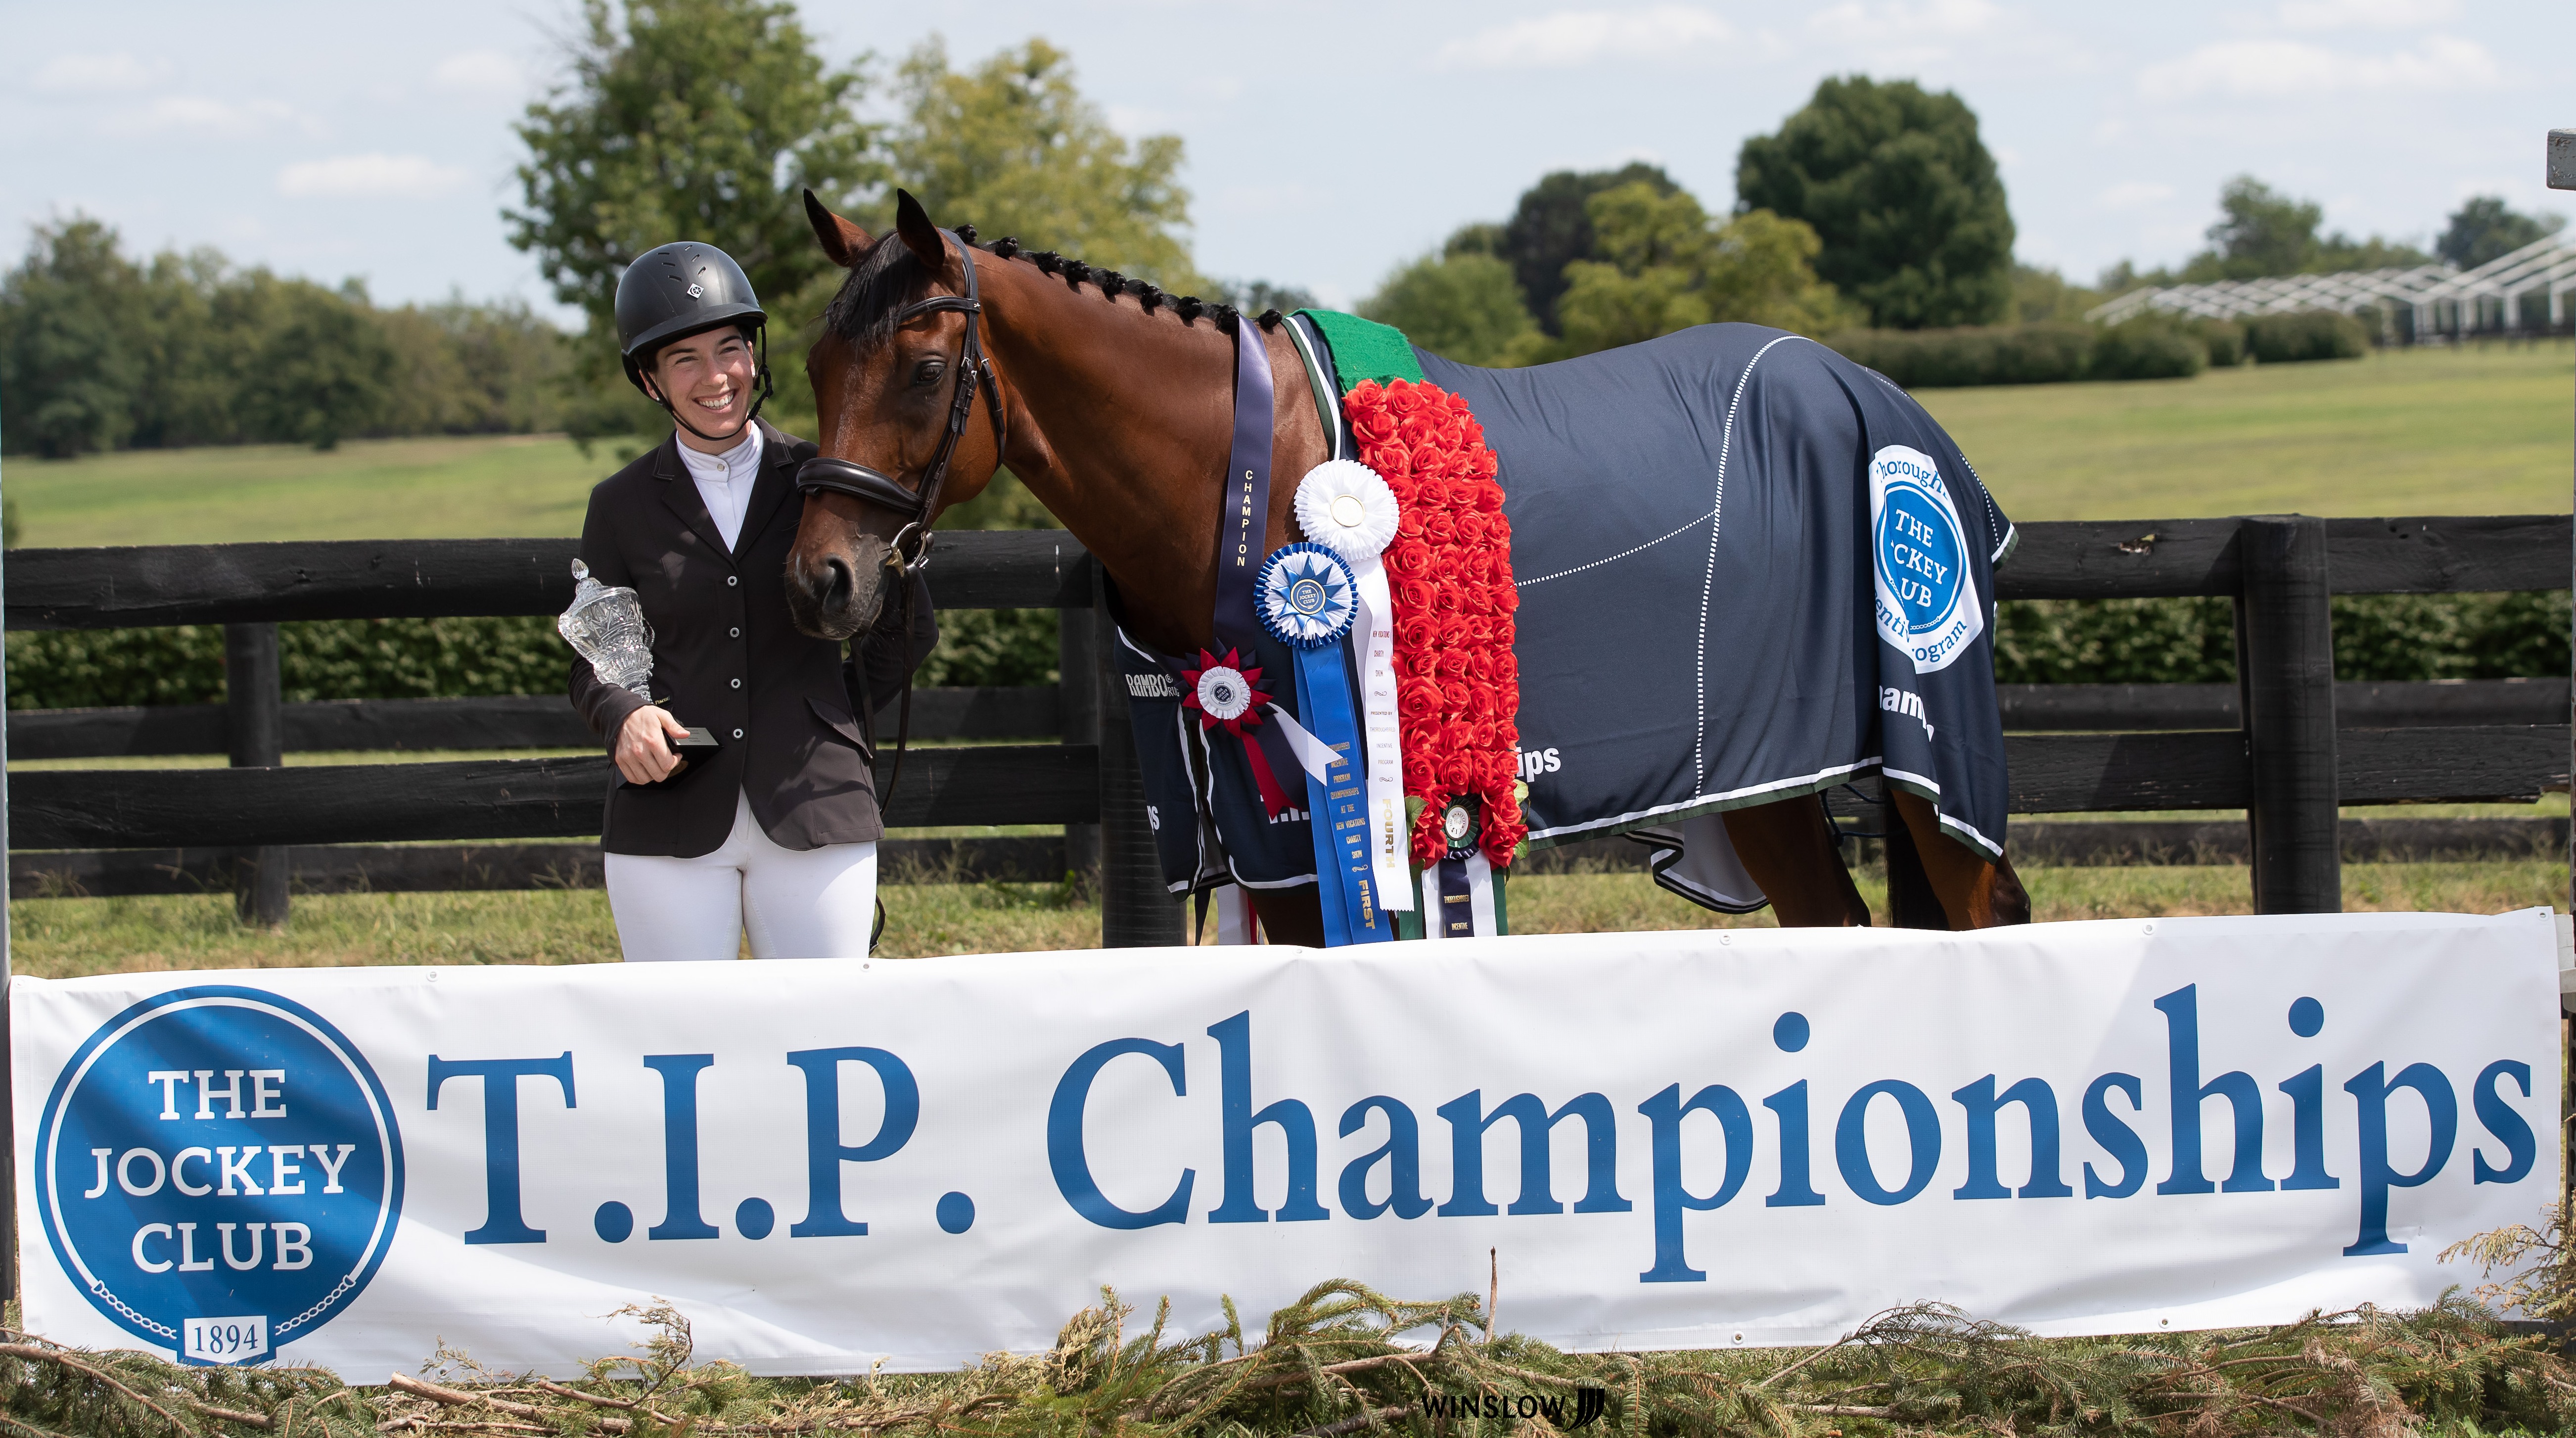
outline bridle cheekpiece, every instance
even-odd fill
[[[980,304],[973,247],[947,230],[939,233],[955,241],[964,267],[964,295],[937,295],[910,304],[896,315],[897,330],[921,315],[957,310],[967,317],[948,422],[941,443],[917,490],[906,488],[893,474],[853,461],[823,455],[803,462],[796,481],[803,493],[831,490],[911,517],[891,542],[886,565],[904,576],[925,564],[931,546],[932,524],[955,450],[968,425],[978,386],[986,391],[999,459],[1006,436],[1006,424],[997,382],[980,340]]]

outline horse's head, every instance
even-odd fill
[[[874,623],[896,575],[922,557],[938,512],[981,492],[1002,460],[1000,388],[981,356],[971,254],[935,226],[913,196],[899,191],[896,230],[874,239],[806,192],[808,217],[826,254],[849,273],[805,362],[818,406],[820,456],[799,476],[808,493],[786,576],[786,598],[798,629],[817,638],[844,639]],[[975,408],[985,408],[988,418],[968,422]]]

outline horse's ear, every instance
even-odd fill
[[[946,255],[946,244],[924,208],[908,191],[898,189],[896,232],[916,257],[935,271],[944,266]]]
[[[861,228],[829,210],[809,187],[803,191],[804,206],[810,223],[825,253],[839,267],[850,268],[872,243],[871,237]]]

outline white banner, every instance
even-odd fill
[[[778,1374],[950,1368],[995,1348],[1038,1349],[1106,1282],[1199,1328],[1219,1324],[1221,1294],[1258,1316],[1330,1276],[1418,1299],[1483,1289],[1498,1250],[1502,1326],[1576,1349],[1813,1343],[1895,1302],[1935,1298],[2052,1335],[2269,1323],[2361,1302],[2419,1306],[2468,1276],[2434,1260],[2455,1239],[2537,1216],[2558,1189],[2558,981],[2550,916],[2383,915],[2085,922],[1952,935],[1881,930],[1697,932],[1499,939],[1341,950],[1114,951],[906,961],[132,974],[11,986],[25,1321],[61,1342],[155,1348],[201,1362],[310,1361],[356,1377],[417,1368],[441,1337],[491,1366],[565,1374],[637,1336],[612,1310],[666,1296],[694,1320],[699,1354]]]

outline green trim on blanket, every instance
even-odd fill
[[[1423,384],[1425,377],[1410,343],[1400,330],[1353,315],[1329,310],[1307,309],[1298,312],[1314,321],[1330,345],[1341,391],[1346,395],[1364,381],[1375,380],[1381,383],[1397,379]]]

